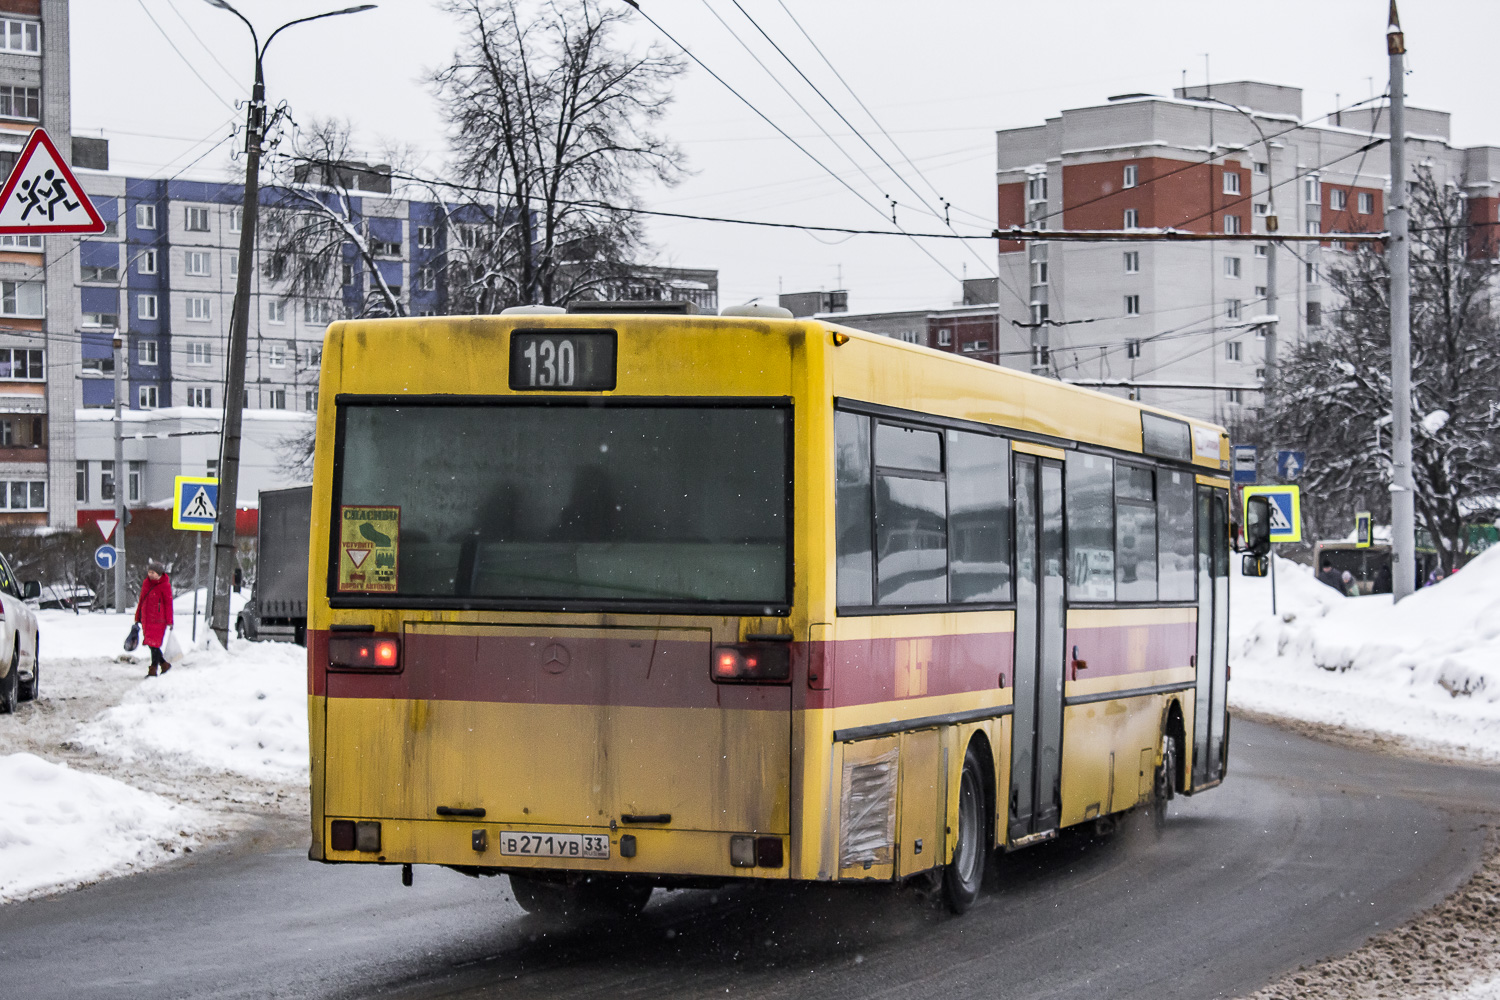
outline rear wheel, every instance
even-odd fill
[[[5,677],[0,679],[0,714],[10,714],[15,712],[19,699],[19,640],[17,640],[10,664],[9,671]]]
[[[40,667],[39,652],[39,636],[34,646],[33,664],[30,681],[21,682],[19,692],[19,699],[23,701],[35,701],[39,694],[39,671]]]
[[[1168,803],[1175,796],[1178,754],[1177,739],[1171,735],[1164,735],[1162,741],[1162,762],[1155,771],[1151,807],[1156,826],[1160,829],[1165,825]]]
[[[978,897],[983,876],[987,852],[985,842],[985,805],[987,800],[982,766],[976,748],[971,746],[966,755],[960,780],[957,810],[957,835],[952,859],[943,872],[943,895],[948,908],[955,914],[964,914]]]
[[[510,874],[510,881],[513,894],[518,904],[528,913],[551,918],[623,917],[639,914],[648,902],[653,890],[651,884],[617,879],[602,879],[588,878],[576,883],[559,882]]]

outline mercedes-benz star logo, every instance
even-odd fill
[[[553,674],[559,674],[566,670],[570,662],[570,655],[565,647],[554,642],[544,650],[542,656],[542,668]]]

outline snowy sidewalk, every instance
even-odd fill
[[[41,895],[140,870],[179,857],[205,841],[222,838],[268,813],[290,815],[305,812],[308,757],[305,651],[289,644],[232,642],[231,649],[191,650],[163,677],[145,679],[147,653],[122,654],[130,616],[41,611],[41,698],[0,719],[0,903]],[[192,594],[173,602],[186,647],[191,623]]]

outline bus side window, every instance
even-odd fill
[[[1074,452],[1069,454],[1066,463],[1066,502],[1068,558],[1068,598],[1073,601],[1109,603],[1115,601],[1114,461],[1105,457]]]
[[[1006,440],[988,435],[949,430],[947,434],[948,456],[949,592],[952,603],[979,602],[1005,602],[1011,600],[1009,460],[1009,445]]]
[[[1163,601],[1185,601],[1194,599],[1196,591],[1194,567],[1194,529],[1193,512],[1194,480],[1190,473],[1162,470],[1157,473],[1158,495],[1157,525],[1158,529],[1159,599]]]
[[[1157,601],[1157,551],[1154,473],[1152,469],[1118,463],[1116,469],[1115,495],[1116,511],[1116,593],[1118,601]]]
[[[835,412],[836,488],[835,529],[836,533],[837,601],[838,606],[870,606],[873,602],[872,512],[870,418],[846,412]]]

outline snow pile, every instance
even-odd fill
[[[168,859],[197,842],[194,835],[206,820],[200,812],[101,775],[77,771],[65,765],[51,763],[27,752],[0,756],[0,904],[80,885],[103,877],[140,870]]]
[[[1466,758],[1500,760],[1500,548],[1483,554],[1446,581],[1420,591],[1393,608],[1389,594],[1348,599],[1316,581],[1309,569],[1277,558],[1277,616],[1270,613],[1270,579],[1231,577],[1231,704],[1236,708],[1395,737],[1411,744]]]
[[[144,681],[80,731],[79,742],[96,751],[129,764],[149,761],[174,771],[229,772],[260,780],[299,784],[307,779],[309,751],[307,707],[306,652],[299,646],[283,643],[252,643],[233,640],[230,653],[218,647],[190,652],[165,675]]]

